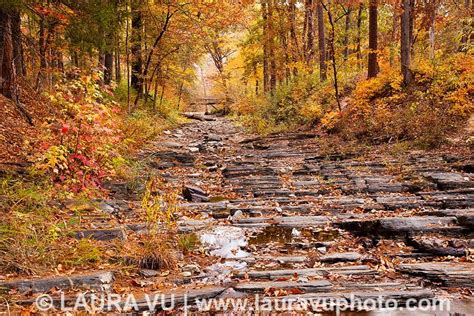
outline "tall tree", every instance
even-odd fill
[[[348,7],[345,21],[344,38],[343,42],[344,46],[344,60],[347,60],[349,55],[349,36],[351,24],[351,15],[352,9]]]
[[[2,30],[2,48],[1,73],[0,92],[8,98],[15,98],[16,70],[14,62],[14,52],[12,34],[12,11],[0,8],[0,26]]]
[[[336,41],[336,23],[339,19],[343,17],[344,15],[340,17],[335,17],[333,12],[334,8],[331,2],[324,4],[322,1],[321,3],[327,14],[330,27],[328,43],[329,43],[329,54],[331,59],[331,63],[333,75],[333,82],[335,93],[335,97],[339,111],[342,111],[342,108],[340,100],[339,89],[338,71],[337,66],[336,53],[336,49],[335,45]]]
[[[139,98],[143,95],[143,88],[142,65],[143,64],[142,55],[142,1],[140,0],[135,1],[131,1],[132,19],[131,29],[132,31],[132,43],[131,52],[132,56],[131,75],[131,85],[136,91]]]
[[[362,37],[362,15],[364,11],[364,5],[365,4],[361,3],[359,5],[357,19],[357,36],[356,43],[357,41],[356,51],[358,63],[359,67],[361,67],[362,53],[362,43],[361,45]]]
[[[411,36],[412,34],[411,27],[411,23],[413,11],[412,2],[411,0],[403,0],[402,7],[403,11],[401,17],[401,70],[403,77],[404,83],[407,85],[411,83],[413,79],[413,75],[411,69],[411,52],[412,40]]]
[[[270,90],[269,79],[270,78],[269,73],[269,49],[270,51],[269,42],[270,35],[269,33],[268,8],[268,0],[261,0],[261,6],[263,25],[263,78],[264,92],[268,92]]]
[[[320,78],[321,82],[327,80],[327,75],[326,52],[326,48],[325,29],[324,20],[323,7],[321,3],[318,3],[317,6],[318,28],[318,35],[319,57]]]
[[[305,60],[309,67],[314,59],[315,52],[314,47],[315,29],[314,31],[315,8],[315,4],[314,0],[305,0],[305,16],[306,34],[304,34],[305,38],[305,46],[304,50],[305,54]]]
[[[288,16],[289,21],[288,23],[289,27],[291,50],[290,48],[291,56],[291,62],[296,63],[300,58],[300,51],[297,34],[296,11],[296,0],[290,0],[288,6],[288,11],[289,9]],[[293,68],[293,75],[296,76],[298,75],[298,69],[295,65]]]
[[[275,42],[275,14],[274,9],[276,6],[276,0],[268,0],[268,4],[267,7],[268,11],[269,31],[269,67],[270,65],[269,73],[270,77],[269,78],[269,88],[272,95],[276,88],[277,82],[277,69],[275,51],[276,51]]]
[[[376,77],[379,71],[378,58],[377,59],[378,53],[378,0],[370,0],[369,11],[369,43],[368,66],[368,78]]]
[[[21,29],[21,19],[20,10],[14,9],[11,14],[11,22],[13,46],[14,57],[14,61],[17,75],[26,75],[26,67],[24,63],[23,45],[22,41],[23,41]]]

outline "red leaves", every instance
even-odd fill
[[[276,297],[280,297],[290,295],[297,295],[306,293],[302,289],[296,288],[282,289],[270,287],[271,288],[266,288],[264,291],[264,295],[269,296]]]
[[[62,135],[64,135],[68,133],[70,129],[69,125],[67,124],[63,124],[63,126],[62,126],[60,131]]]

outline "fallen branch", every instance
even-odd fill
[[[196,113],[188,113],[184,112],[186,113],[182,113],[180,114],[187,118],[202,121],[213,121],[217,120],[215,118],[200,114]]]

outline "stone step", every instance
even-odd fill
[[[420,192],[416,194],[420,195],[426,202],[430,206],[435,206],[439,208],[452,209],[473,207],[471,206],[474,205],[474,192],[460,192],[454,191],[452,192],[448,191],[442,192],[437,191],[433,192]]]
[[[452,216],[456,217],[457,220],[460,225],[472,228],[474,228],[474,211],[473,207],[468,209],[456,209],[440,210],[436,210],[428,211],[427,214],[429,214],[439,216]]]
[[[474,288],[474,280],[473,276],[474,272],[474,263],[464,262],[466,263],[456,262],[429,262],[427,263],[401,264],[397,268],[398,271],[412,275],[419,276],[436,283],[440,283],[444,286],[449,287],[463,287]]]
[[[467,174],[462,174],[451,172],[424,172],[423,176],[437,185],[438,189],[443,190],[448,190],[460,188],[470,188],[474,187],[474,176]]]
[[[300,277],[328,275],[329,274],[352,275],[374,275],[378,273],[366,265],[355,265],[353,266],[334,267],[320,268],[296,269],[280,270],[258,271],[249,271],[244,273],[240,273],[236,274],[236,278],[243,278],[248,277],[251,279],[275,279],[287,277],[292,277],[296,276]]]
[[[86,274],[65,276],[59,276],[47,278],[35,279],[13,280],[0,283],[0,289],[15,290],[22,293],[26,292],[39,293],[45,293],[52,289],[66,290],[75,289],[92,289],[98,291],[107,291],[111,289],[111,286],[114,280],[114,273],[110,271],[104,271],[90,274]]]
[[[318,261],[325,263],[330,263],[349,262],[353,262],[358,261],[363,259],[363,257],[361,254],[354,252],[345,252],[341,253],[334,253],[325,255],[320,257]]]
[[[457,225],[457,221],[455,217],[416,216],[414,217],[397,217],[368,220],[362,220],[358,219],[354,220],[348,220],[335,224],[338,226],[352,233],[363,235],[376,235],[386,237],[404,237],[408,234],[419,233],[428,233],[465,234],[469,232],[468,228]]]
[[[234,223],[237,225],[244,225],[248,224],[257,225],[261,224],[262,226],[271,225],[275,225],[283,227],[294,228],[298,228],[314,226],[324,226],[329,224],[331,222],[327,216],[290,216],[286,217],[278,216],[276,217],[267,217],[247,218],[243,218],[235,220]]]
[[[427,236],[418,237],[414,237],[409,239],[407,243],[419,251],[424,253],[428,253],[437,256],[450,256],[461,257],[465,256],[470,255],[472,249],[474,249],[474,239],[469,239],[465,240],[461,239],[451,239],[432,237],[425,237]]]
[[[302,290],[309,293],[327,291],[331,289],[333,285],[329,282],[324,280],[319,280],[317,281],[309,281],[305,282],[287,281],[263,282],[256,282],[240,283],[236,284],[233,288],[238,291],[243,292],[262,293],[270,289],[297,289]]]

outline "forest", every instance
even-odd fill
[[[318,292],[334,299],[350,293],[370,298],[380,295],[406,307],[406,300],[450,298],[454,312],[465,316],[474,310],[473,292],[474,252],[473,220],[474,192],[473,160],[474,138],[474,0],[0,0],[0,313],[64,312],[64,294],[69,307],[81,293],[136,294],[138,302],[130,306],[116,305],[110,312],[163,312],[164,303],[146,309],[143,294],[178,295],[176,311],[202,312],[200,305],[188,303],[202,298],[249,299],[250,305],[257,302],[252,293],[279,300],[302,296],[313,299]],[[107,311],[90,303],[90,298],[72,313]],[[54,303],[45,307],[40,299],[45,295]],[[351,308],[371,315],[372,309]]]

